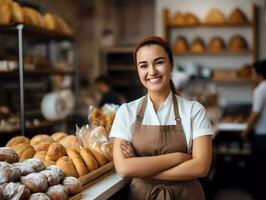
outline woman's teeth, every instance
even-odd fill
[[[161,78],[162,77],[157,77],[153,78],[149,78],[148,80],[151,84],[155,84],[159,82]]]

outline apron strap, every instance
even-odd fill
[[[136,120],[136,125],[139,126],[141,125],[143,120],[144,114],[147,104],[147,99],[148,99],[147,95],[143,98],[139,112],[137,113]]]
[[[181,122],[181,118],[180,118],[178,106],[177,99],[174,93],[172,93],[172,99],[174,107],[175,117],[176,122],[179,123]]]

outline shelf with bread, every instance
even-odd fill
[[[24,72],[25,76],[37,76],[54,75],[74,75],[75,72],[71,70],[68,71],[64,70],[58,70],[48,69],[40,70],[42,69],[38,69],[36,70],[25,70]],[[17,70],[11,70],[9,71],[0,71],[0,76],[17,76],[19,75],[19,71]]]

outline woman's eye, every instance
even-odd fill
[[[139,68],[146,68],[148,66],[146,65],[140,65]]]
[[[154,64],[163,64],[165,62],[163,61],[158,61]]]

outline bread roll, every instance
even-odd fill
[[[31,194],[28,200],[50,200],[50,198],[44,193],[33,193],[35,194]]]
[[[40,172],[39,173],[44,175],[45,176],[49,186],[51,186],[56,185],[60,183],[60,177],[55,171],[49,170],[44,170]]]
[[[224,24],[225,22],[225,18],[223,13],[218,9],[212,9],[208,14],[206,18],[205,23],[210,24]]]
[[[64,173],[60,168],[60,167],[56,165],[52,165],[48,167],[47,166],[46,170],[50,170],[56,173],[60,176],[60,181],[64,179],[65,178],[65,174]]]
[[[42,142],[38,142],[32,145],[34,148],[36,152],[41,151],[48,151],[49,146],[52,144],[50,141],[40,141]]]
[[[11,4],[12,12],[12,21],[18,23],[23,23],[24,19],[24,17],[22,9],[18,3],[14,1],[13,0]]]
[[[185,20],[182,13],[180,12],[176,12],[174,16],[171,21],[172,23],[177,25],[181,25],[185,24]]]
[[[12,181],[16,181],[18,180],[20,176],[20,171],[18,167],[17,169],[17,167],[10,164],[6,162],[0,162],[0,186],[2,183],[6,183]]]
[[[48,142],[53,143],[54,141],[49,135],[41,134],[39,135],[34,136],[34,137],[31,139],[30,144],[33,145],[39,142]]]
[[[71,176],[67,177],[63,180],[63,184],[67,189],[69,193],[69,195],[73,195],[81,192],[82,190],[82,185],[80,181],[77,178],[73,177],[69,177]]]
[[[233,51],[243,51],[248,49],[248,45],[246,40],[240,35],[235,35],[231,37],[229,43],[229,49]]]
[[[215,36],[217,37],[213,37],[210,42],[208,48],[209,51],[214,52],[219,52],[225,50],[225,43],[221,37]]]
[[[89,173],[89,171],[82,158],[79,153],[78,153],[75,151],[71,149],[67,149],[67,154],[73,162],[74,165],[77,171],[79,177],[84,175],[88,173]]]
[[[27,148],[31,147],[32,146],[27,143],[22,143],[18,144],[18,145],[14,147],[14,149],[19,156],[19,158],[20,158],[22,154]]]
[[[60,168],[64,173],[67,176],[73,176],[77,178],[78,176],[77,172],[73,163],[71,159],[67,156],[64,156],[60,158],[56,161],[56,165],[60,167]]]
[[[53,165],[57,164],[56,163],[55,161],[49,160],[44,160],[44,163],[46,167]]]
[[[57,132],[51,135],[51,136],[53,140],[57,142],[61,140],[63,138],[67,136],[68,135],[64,132]]]
[[[19,160],[21,162],[25,160],[33,157],[36,152],[32,146],[28,146],[22,153]]]
[[[107,162],[106,158],[100,153],[95,150],[91,149],[90,150],[93,154],[97,161],[100,166],[102,166],[106,164]]]
[[[47,13],[43,16],[45,27],[46,28],[50,30],[55,30],[56,28],[56,22],[52,14],[48,13]]]
[[[179,36],[176,40],[174,44],[174,52],[178,53],[182,53],[190,51],[189,50],[189,46],[187,41],[183,36]]]
[[[49,187],[46,193],[50,198],[52,200],[66,200],[68,197],[68,192],[65,186],[64,186],[60,184],[56,185],[55,185],[51,187]]]
[[[45,159],[48,160],[56,161],[61,157],[67,155],[65,148],[59,143],[55,142],[53,143],[52,143],[48,149]]]
[[[24,143],[28,143],[29,145],[30,141],[27,137],[23,136],[15,136],[17,137],[13,137],[11,140],[10,139],[6,145],[6,147],[13,147],[17,145],[17,144]]]
[[[40,152],[36,152],[34,156],[34,158],[37,158],[43,161],[45,160],[45,156],[47,152],[45,151],[38,151]]]
[[[183,19],[184,17],[185,24],[190,25],[195,25],[200,23],[199,19],[193,14],[191,13],[186,13],[185,15],[184,13]]]
[[[85,148],[81,148],[80,150],[80,154],[89,170],[92,171],[98,168],[99,167],[97,161],[94,156],[90,151],[89,149]]]
[[[235,9],[231,12],[227,21],[228,23],[232,24],[236,24],[247,23],[248,21],[247,16],[238,8]]]
[[[70,147],[72,142],[78,139],[77,136],[73,135],[68,135],[70,136],[67,136],[63,138],[58,142],[66,148],[69,148]]]
[[[39,172],[45,169],[45,166],[43,162],[39,159],[35,158],[31,158],[26,160],[21,163],[14,163],[13,165],[20,169],[21,173],[21,175],[25,175],[35,172]]]
[[[1,200],[3,199],[26,200],[30,195],[30,191],[25,186],[20,183],[16,183],[10,182],[11,183],[6,183],[0,186],[0,190],[1,190],[3,194],[3,198],[2,196]]]
[[[5,25],[10,23],[12,18],[12,13],[11,2],[7,0],[2,0],[0,3],[0,25]]]
[[[45,176],[39,173],[31,173],[26,176],[22,176],[21,179],[21,183],[27,187],[27,188],[31,190],[31,192],[45,192],[47,190],[48,184]]]
[[[199,53],[204,52],[206,48],[204,43],[202,39],[200,38],[196,38],[193,42],[191,46],[191,52]]]
[[[19,157],[17,153],[12,148],[8,147],[1,147],[0,150],[0,161],[5,161],[9,163],[14,163],[19,161]]]

